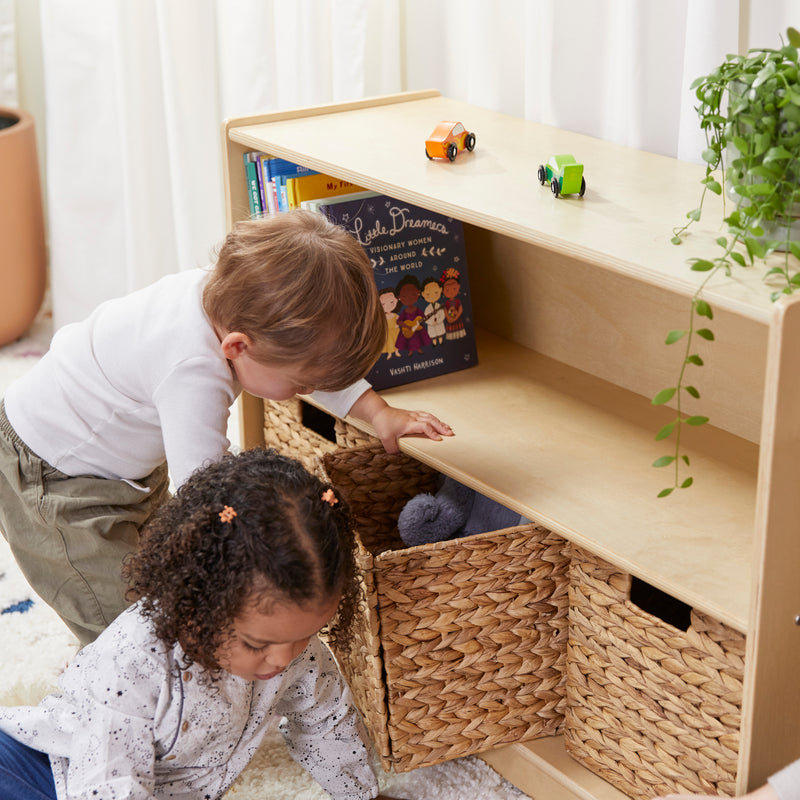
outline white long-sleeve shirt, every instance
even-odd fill
[[[208,270],[196,269],[170,275],[145,288],[100,305],[85,321],[65,326],[54,335],[48,354],[6,391],[5,400],[6,413],[17,434],[39,457],[69,476],[92,475],[105,478],[135,480],[145,477],[166,459],[174,483],[179,487],[192,471],[215,459],[228,449],[227,426],[230,408],[241,389],[221,349],[220,342],[202,307],[201,296]],[[314,394],[337,416],[344,417],[370,384],[363,380],[340,392]]]
[[[48,696],[36,707],[0,708],[0,729],[29,746],[50,755],[58,800],[195,800],[220,798],[250,761],[270,727],[283,717],[281,729],[291,754],[335,800],[367,800],[377,795],[378,788],[361,735],[361,722],[330,652],[315,636],[284,672],[268,681],[249,681],[224,672],[212,683],[207,672],[195,664],[187,670],[181,668],[183,653],[179,646],[167,649],[135,606],[123,613],[95,642],[83,649],[59,678],[61,693]]]
[[[800,800],[800,758],[769,778],[769,783],[777,793],[781,800]]]

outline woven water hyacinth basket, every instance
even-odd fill
[[[401,772],[511,743],[559,733],[563,726],[565,697],[564,676],[567,624],[568,559],[563,538],[532,524],[406,549],[396,531],[397,518],[407,499],[421,492],[436,492],[439,474],[404,454],[387,455],[379,445],[334,451],[322,457],[320,470],[352,507],[359,539],[357,556],[365,593],[358,624],[357,644],[348,656],[336,653],[384,767]]]
[[[573,547],[570,574],[570,628],[567,661],[567,702],[565,737],[567,751],[579,762],[633,798],[647,798],[668,793],[735,794],[741,713],[745,636],[695,609],[690,609],[688,630],[677,628],[630,602],[631,577],[580,548]]]
[[[282,401],[264,400],[264,433],[265,445],[299,460],[309,469],[313,469],[319,457],[340,447],[351,447],[377,441],[353,426],[326,413],[297,397]]]

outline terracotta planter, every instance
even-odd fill
[[[41,189],[33,117],[25,111],[0,107],[0,347],[23,335],[33,321],[42,303],[46,281],[46,254]]]

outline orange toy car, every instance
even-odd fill
[[[430,159],[437,158],[446,158],[453,162],[459,152],[465,150],[472,151],[475,146],[476,137],[474,133],[468,132],[460,122],[441,121],[426,140],[425,147],[426,156]]]

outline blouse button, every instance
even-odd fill
[[[189,723],[188,720],[186,721],[184,721],[182,725],[182,731],[185,732],[187,731],[189,727]]]
[[[174,760],[176,757],[176,755],[170,755],[166,756],[165,760]]]
[[[187,672],[183,673],[183,678],[184,682],[190,682],[192,679],[192,673],[187,671]]]

